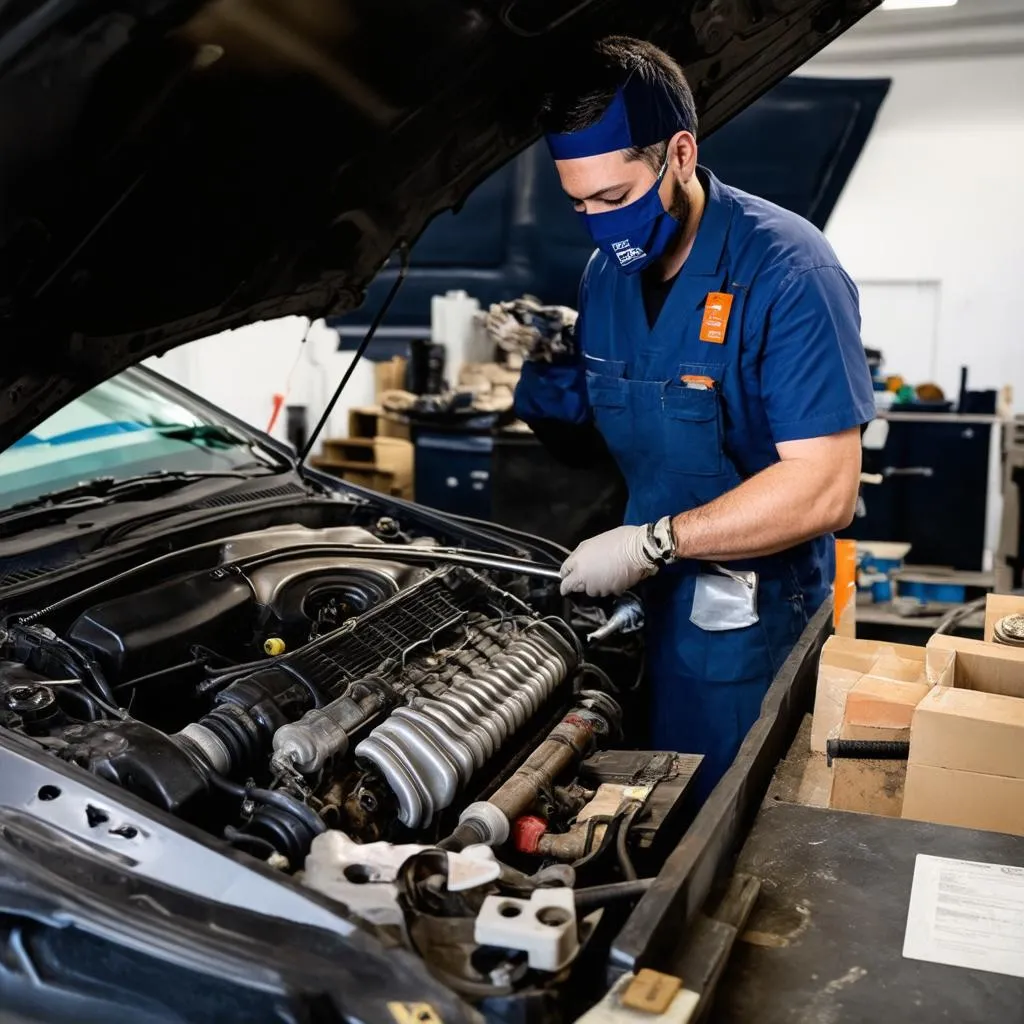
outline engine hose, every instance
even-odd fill
[[[616,686],[608,674],[601,668],[595,664],[590,662],[583,662],[579,667],[576,674],[580,677],[590,676],[596,680],[606,692],[616,695],[621,693],[620,689]]]
[[[910,745],[909,741],[881,741],[838,739],[828,739],[826,743],[827,764],[831,767],[833,759],[909,760]]]
[[[125,712],[118,710],[117,699],[96,662],[80,653],[77,649],[47,628],[33,630],[17,629],[25,634],[30,642],[38,645],[42,648],[51,647],[51,653],[61,652],[75,668],[84,688],[89,692],[97,704],[115,718],[126,718]]]
[[[605,906],[611,903],[635,899],[644,895],[654,882],[655,878],[643,878],[623,882],[600,885],[578,889],[573,892],[577,913],[586,913]]]
[[[277,791],[245,786],[228,779],[216,772],[208,771],[206,776],[214,786],[224,792],[241,800],[249,800],[275,808],[298,819],[316,836],[327,831],[326,823],[311,808],[287,794]]]
[[[457,825],[450,835],[438,843],[438,847],[448,852],[458,853],[468,846],[486,842],[488,833],[472,819]]]
[[[616,836],[616,854],[625,881],[633,881],[637,880],[637,874],[629,854],[627,846],[628,831],[642,807],[642,803],[634,801],[632,806],[626,813],[619,825]]]

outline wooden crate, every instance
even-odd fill
[[[408,441],[390,437],[327,439],[323,442],[323,454],[312,461],[315,467],[345,480],[386,494],[411,500],[413,495],[413,444]]]
[[[350,439],[363,438],[388,437],[402,439],[408,441],[412,439],[408,422],[402,418],[385,412],[378,406],[369,407],[354,408],[349,411],[348,434]]]

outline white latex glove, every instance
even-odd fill
[[[592,597],[601,597],[621,594],[658,570],[659,564],[657,553],[648,545],[649,528],[645,526],[620,526],[582,542],[565,561],[561,568],[562,581],[560,589],[562,595],[583,592]]]

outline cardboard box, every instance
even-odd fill
[[[375,364],[375,400],[379,403],[383,393],[392,390],[405,390],[405,384],[407,360],[401,356],[395,356],[385,362],[379,362]]]
[[[870,675],[907,682],[927,681],[926,648],[833,636],[825,642],[820,660],[811,733],[811,750],[824,754],[827,737],[839,735],[848,693],[865,676]]]
[[[1024,779],[1024,700],[1006,696],[942,685],[933,689],[919,704],[913,718],[911,759],[916,763],[934,767]]]
[[[937,636],[928,643],[929,661],[953,653],[951,671],[920,701],[912,720],[910,754],[903,811],[904,818],[1024,835],[1024,651],[960,637]]]
[[[1024,779],[971,773],[911,763],[908,767],[902,814],[904,818],[1024,836]]]
[[[906,681],[869,674],[860,678],[847,694],[840,735],[843,739],[877,741],[909,741],[911,723],[917,704],[929,693],[930,687],[924,680]],[[905,760],[895,760],[838,758],[834,760],[829,806],[837,809],[899,818],[902,810],[907,764]],[[898,667],[906,673],[904,666],[912,663],[891,655],[881,655],[875,665],[888,658],[901,663]],[[918,664],[923,677],[923,661]]]
[[[408,500],[413,500],[414,463],[414,445],[408,440],[383,436],[374,438],[375,461],[380,468],[393,474],[394,482],[392,493]]]
[[[943,665],[947,664],[951,653],[955,655],[951,684],[963,688],[1015,697],[1024,698],[1024,648],[1014,648],[956,636],[936,635],[927,642],[927,660],[929,673],[941,674]]]
[[[844,726],[859,726],[876,730],[881,729],[908,730],[907,736],[898,738],[909,739],[909,731],[915,710],[930,691],[928,684],[922,681],[909,682],[872,675],[868,675],[861,678],[848,693],[843,718]]]
[[[984,631],[984,641],[992,643],[994,634],[994,626],[996,622],[1006,616],[1024,614],[1024,596],[1001,594],[988,594],[986,599]]]

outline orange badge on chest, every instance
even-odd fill
[[[724,344],[726,337],[727,327],[734,295],[728,293],[710,292],[706,299],[700,333],[700,341],[716,344]]]

